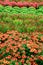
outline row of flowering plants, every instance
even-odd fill
[[[13,1],[17,1],[15,2],[22,1],[33,2],[42,2],[43,0],[0,0],[3,1],[11,1],[9,2]]]
[[[26,1],[22,2],[21,1],[17,2],[13,1],[11,2],[7,0],[3,1],[5,2],[1,1],[0,0],[0,4],[2,4],[4,6],[8,5],[11,6],[15,6],[24,7],[24,6],[28,7],[32,6],[36,8],[39,6],[43,6],[43,2],[38,3],[36,2],[24,2]]]
[[[16,30],[22,33],[22,32],[26,32],[30,33],[33,32],[38,31],[41,32],[39,31],[43,32],[43,15],[36,15],[30,14],[32,15],[28,14],[30,15],[22,14],[17,14],[13,15],[15,14],[11,15],[13,14],[4,13],[0,13],[0,32],[4,32],[3,33],[7,31],[8,30],[13,30],[11,29]]]
[[[30,8],[24,7],[21,8],[16,6],[14,7],[8,6],[4,6],[0,5],[0,13],[4,13],[13,14],[29,14],[42,15],[43,13],[43,6],[39,6],[37,9],[33,7],[28,7]]]
[[[30,34],[28,33],[20,33],[16,31],[15,31],[11,30],[13,31],[8,31],[5,33],[1,33],[0,31],[0,65],[43,65],[43,33],[37,32],[34,33],[34,32]]]

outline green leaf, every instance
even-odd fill
[[[19,65],[22,65],[21,61],[20,63],[19,61]]]

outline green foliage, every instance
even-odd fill
[[[0,24],[0,31],[4,33],[8,31],[6,30],[11,30],[11,29],[6,23],[4,26]]]
[[[24,13],[29,12],[31,11],[34,12],[34,9],[36,11],[36,9],[34,7],[29,7],[30,8],[22,7],[22,8],[19,8],[19,7],[10,7],[10,6],[6,6],[6,7],[4,7],[8,12],[3,12],[2,13],[0,12],[0,30],[1,32],[5,33],[7,30],[12,30],[13,29],[13,30],[16,30],[22,33],[22,32],[27,32],[30,33],[35,31],[39,31],[39,32],[42,31],[43,32],[43,15],[32,14],[30,13],[30,14],[24,14]],[[23,14],[21,13],[20,12],[22,12],[23,9],[23,12],[24,12]],[[18,11],[20,14],[16,14]],[[16,11],[16,13],[14,14],[14,11]],[[2,8],[3,6],[0,6]],[[25,9],[27,10],[25,11]],[[9,11],[11,11],[10,13]],[[9,8],[11,8],[9,9]],[[41,9],[39,8],[39,9]],[[8,10],[10,10],[8,11]],[[19,11],[21,11],[19,12]],[[28,11],[27,11],[28,10]],[[9,12],[9,13],[8,12]],[[13,13],[12,12],[13,12]]]
[[[10,61],[12,62],[8,65],[16,65],[15,62],[16,61]]]
[[[23,23],[23,21],[19,20],[15,20],[14,19],[13,24],[18,27],[20,24],[20,27]]]
[[[33,7],[28,7],[30,8],[24,7],[20,8],[16,6],[14,7],[8,6],[2,7],[4,6],[0,5],[0,12],[3,12],[11,14],[34,14],[38,15],[43,14],[43,6],[42,6],[37,9],[36,9]]]
[[[15,30],[19,31],[20,32],[26,32],[26,28],[24,24],[23,25],[23,21],[19,20],[15,20],[14,19],[13,24],[15,28]]]
[[[12,62],[8,65],[16,65],[16,61],[10,61]],[[18,62],[18,65],[22,65],[22,63],[20,62]]]
[[[1,49],[3,53],[3,50],[5,52],[7,47],[6,46]]]
[[[10,52],[5,53],[3,54],[3,58],[8,57],[6,56],[10,55]]]
[[[0,54],[2,54],[2,50],[0,48]]]
[[[31,65],[29,62],[27,65]]]
[[[30,55],[34,53],[31,53],[29,48],[28,48],[26,44],[23,44],[22,47],[25,48],[26,56],[32,56]]]
[[[36,26],[31,26],[33,27],[27,27],[27,32],[34,32],[36,30]]]
[[[0,12],[3,12],[4,8],[1,4],[0,7]]]
[[[37,59],[36,62],[38,65],[43,65],[43,60],[41,60]]]
[[[22,63],[20,62],[17,64],[22,65]]]
[[[43,56],[43,49],[41,53],[39,53],[37,54]]]

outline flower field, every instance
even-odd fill
[[[41,0],[35,0],[37,1],[33,0],[18,0],[20,1],[16,0],[0,0],[0,65],[43,65],[43,1]]]
[[[43,65],[43,34],[41,33],[35,32],[37,33],[33,33],[31,34],[27,33],[23,34],[25,33],[20,33],[16,31],[12,31],[14,30],[10,31],[7,31],[7,32],[3,34],[4,33],[0,33],[0,64],[2,65],[7,64],[5,65]],[[38,63],[39,64],[37,64],[37,63]]]

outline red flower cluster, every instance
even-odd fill
[[[22,1],[17,2],[13,1],[11,2],[8,0],[3,1],[5,2],[1,1],[0,0],[0,4],[1,4],[5,6],[7,5],[11,6],[15,6],[24,7],[24,6],[28,7],[32,6],[36,8],[39,6],[43,5],[43,2],[38,3],[36,2],[25,2],[27,1],[21,2]]]

